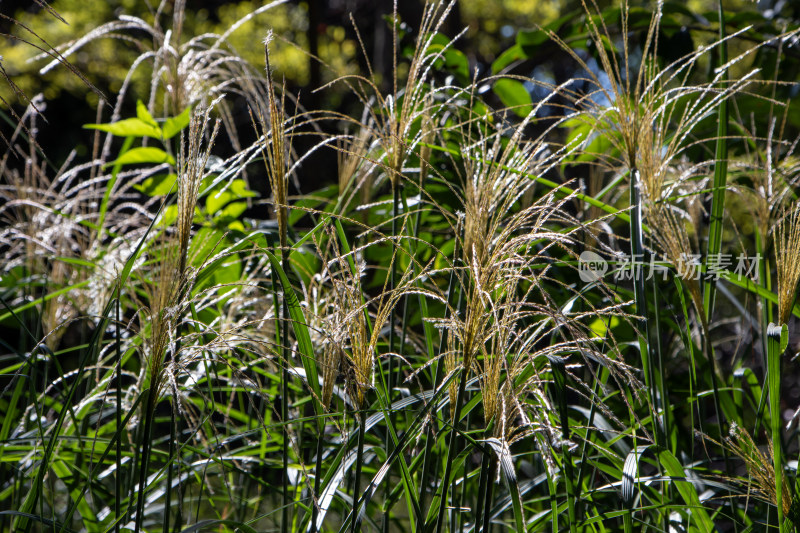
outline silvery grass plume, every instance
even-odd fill
[[[541,313],[551,313],[546,307],[534,302],[535,284],[530,284],[527,290],[521,289],[527,277],[533,274],[524,267],[505,280],[501,295],[496,302],[490,302],[486,313],[491,316],[488,335],[473,366],[473,371],[478,375],[483,401],[484,422],[487,428],[493,423],[493,436],[510,444],[531,434],[543,433],[545,443],[555,441],[557,433],[551,423],[550,412],[554,411],[545,389],[547,380],[543,377],[549,365],[544,365],[541,373],[535,361],[545,352],[554,356],[559,353],[566,355],[566,345],[548,346],[539,351],[533,347],[554,331],[548,325],[550,319],[540,319]],[[524,380],[519,379],[528,368],[534,368],[532,375]],[[550,449],[545,447],[545,454]]]
[[[197,108],[190,119],[188,134],[188,142],[182,135],[178,163],[178,194],[177,241],[179,252],[179,271],[183,277],[187,267],[187,259],[192,231],[192,224],[195,214],[195,209],[201,184],[206,171],[214,142],[219,129],[219,119],[215,122],[212,131],[208,134],[207,127],[210,120],[210,113],[218,99],[207,108]],[[205,148],[201,144],[207,140]]]
[[[775,470],[772,454],[773,447],[769,437],[767,447],[768,453],[764,453],[754,441],[749,432],[734,422],[729,431],[729,436],[724,439],[724,446],[743,461],[749,478],[745,481],[740,478],[726,477],[725,480],[746,487],[748,497],[752,494],[758,499],[775,506],[777,501]],[[783,515],[791,520],[795,527],[800,527],[800,500],[793,498],[785,475],[782,484],[782,496],[781,500]],[[707,436],[703,437],[713,443],[719,444]]]
[[[755,114],[740,119],[739,127],[743,134],[744,157],[732,162],[737,167],[742,169],[752,183],[752,188],[742,183],[735,188],[742,191],[747,197],[746,205],[753,211],[762,245],[766,250],[767,240],[776,219],[800,179],[800,160],[794,155],[800,136],[796,137],[792,140],[787,138],[787,130],[790,108],[789,101],[783,102],[775,100],[776,88],[786,83],[777,78],[785,52],[784,48],[792,34],[788,34],[775,39],[776,47],[774,70],[776,79],[764,83],[771,87],[770,97],[754,94],[749,95],[762,99],[764,104],[768,104],[769,112],[766,118],[767,129],[766,138],[758,134],[757,118]],[[779,116],[777,110],[783,108],[783,117]],[[747,127],[746,118],[750,118],[750,128]]]
[[[704,311],[704,306],[700,282],[701,276],[700,271],[699,254],[694,254],[688,227],[691,222],[685,212],[671,206],[660,209],[652,219],[653,239],[657,249],[661,251],[666,260],[674,266],[677,274],[685,283],[696,311],[701,319],[704,331],[708,332],[708,326]]]
[[[778,324],[787,324],[792,312],[797,293],[798,280],[800,280],[800,201],[796,201],[786,211],[776,227],[774,238],[777,275],[778,305]]]
[[[574,234],[581,224],[566,215],[565,205],[571,198],[557,199],[555,193],[545,195],[530,205],[524,206],[525,193],[535,184],[533,177],[542,176],[561,165],[570,148],[549,144],[545,137],[557,124],[550,126],[541,137],[529,142],[523,141],[523,131],[545,101],[539,103],[522,122],[511,131],[510,138],[503,138],[504,130],[489,134],[491,126],[484,116],[472,119],[462,126],[464,142],[459,152],[464,158],[454,162],[459,171],[461,185],[452,189],[463,201],[463,236],[459,234],[464,252],[464,266],[456,268],[465,297],[464,311],[454,313],[454,318],[442,321],[448,335],[448,349],[443,356],[446,368],[450,373],[460,366],[479,373],[488,407],[489,418],[503,409],[492,403],[500,391],[500,375],[507,370],[502,349],[496,347],[505,334],[501,329],[511,327],[516,320],[508,317],[530,317],[536,307],[538,313],[550,308],[549,316],[559,309],[547,294],[546,284],[551,282],[538,267],[546,266],[550,247],[570,249],[576,244]],[[630,371],[621,361],[601,355],[603,362],[619,372],[618,377],[626,383],[636,382]],[[553,224],[574,229],[563,231],[549,229]],[[523,285],[531,286],[520,295],[515,288]],[[455,401],[455,385],[450,385],[451,402]],[[474,367],[479,356],[483,356],[483,366]],[[567,338],[573,339],[573,332],[567,332]]]
[[[77,182],[78,169],[70,168],[76,153],[71,154],[52,178],[47,162],[40,158],[34,138],[25,142],[23,124],[27,124],[28,131],[38,132],[41,111],[45,110],[46,106],[42,95],[37,95],[27,107],[9,140],[11,146],[0,159],[0,192],[4,201],[0,209],[0,214],[6,222],[0,234],[0,242],[9,247],[4,264],[4,270],[23,266],[33,273],[37,273],[45,267],[46,257],[59,257],[61,249],[73,253],[86,249],[90,234],[74,218],[86,216],[87,204],[95,198],[88,187]]]
[[[345,258],[338,254],[327,264],[331,283],[333,298],[336,303],[336,313],[340,315],[333,319],[342,327],[341,335],[330,351],[331,358],[325,362],[329,364],[328,377],[332,378],[335,358],[343,378],[351,401],[358,411],[365,406],[366,394],[373,388],[374,368],[378,356],[377,347],[381,328],[392,311],[397,300],[397,293],[382,295],[372,322],[366,298],[362,290],[361,281],[366,265],[362,262],[358,263],[354,273]],[[333,383],[329,379],[326,388],[332,392]]]
[[[342,313],[336,311],[339,306],[332,280],[332,272],[337,270],[338,264],[332,267],[328,266],[328,259],[337,253],[332,251],[336,245],[335,236],[331,227],[312,237],[317,254],[321,261],[320,268],[314,271],[305,271],[306,281],[302,284],[303,294],[302,305],[304,309],[308,328],[321,384],[321,396],[319,400],[324,409],[329,410],[337,382],[340,377],[340,370],[345,369],[341,364],[341,353],[346,337],[345,328],[341,321]]]
[[[288,206],[287,202],[289,181],[288,166],[288,153],[290,149],[290,143],[287,132],[284,108],[283,91],[280,101],[276,96],[271,67],[269,47],[273,35],[270,30],[264,42],[267,83],[267,94],[266,111],[268,117],[264,115],[263,105],[256,105],[257,120],[263,140],[261,147],[267,172],[273,200],[273,206],[277,222],[281,249],[285,252],[287,248],[288,222]]]
[[[93,163],[74,165],[76,153],[72,151],[60,168],[53,170],[50,163],[41,156],[35,137],[25,137],[25,132],[36,135],[40,127],[40,113],[47,109],[42,95],[36,95],[29,104],[12,134],[6,139],[10,144],[10,149],[4,152],[0,160],[0,218],[3,222],[0,232],[0,245],[5,246],[2,276],[16,278],[31,277],[52,292],[72,284],[77,285],[76,289],[45,300],[41,313],[47,346],[55,350],[68,326],[88,312],[93,302],[84,286],[93,274],[91,265],[97,258],[93,231],[88,228],[97,223],[96,207],[104,195],[101,186],[104,178],[92,179]],[[27,293],[28,285],[22,284],[23,289],[17,294],[17,298],[26,299],[41,296]]]
[[[146,373],[146,379],[152,394],[159,395],[165,383],[165,363],[168,359],[168,350],[174,358],[174,341],[176,337],[176,329],[182,309],[180,298],[182,293],[179,252],[171,235],[163,228],[158,242],[153,245],[152,253],[154,259],[142,266],[145,271],[141,273],[144,293],[147,299],[146,305],[140,310],[141,316],[142,331],[145,337],[145,342],[143,347]]]
[[[363,306],[363,295],[359,293],[360,279],[364,271],[364,263],[358,258],[353,258],[357,271],[353,273],[347,261],[342,261],[336,233],[328,227],[324,238],[314,237],[318,254],[322,261],[320,271],[312,274],[309,283],[304,285],[305,293],[305,303],[308,313],[309,329],[315,349],[317,367],[321,369],[322,384],[320,401],[325,409],[330,409],[334,391],[342,396],[343,401],[347,400],[336,385],[343,384],[352,392],[349,396],[353,397],[355,375],[353,361],[345,352],[352,332],[364,326],[362,317],[350,316],[346,310]],[[358,286],[348,281],[358,277]],[[357,333],[356,338],[363,339],[362,335]],[[348,321],[356,321],[355,327]]]
[[[747,142],[744,144],[745,156],[732,162],[735,168],[749,179],[739,183],[736,189],[743,195],[747,208],[752,211],[763,247],[766,248],[767,239],[797,186],[800,179],[800,159],[795,154],[800,138],[786,139],[786,130],[789,111],[788,103],[771,101],[766,137],[758,135],[754,116],[749,130],[744,123],[740,124]],[[784,107],[783,116],[779,121],[772,110],[775,107]]]
[[[146,402],[140,407],[143,421],[141,461],[139,471],[135,524],[136,531],[140,530],[144,516],[145,489],[148,477],[148,466],[151,458],[153,425],[156,408],[164,388],[171,386],[174,398],[173,407],[185,415],[191,412],[182,409],[177,375],[180,370],[188,368],[188,364],[180,360],[179,353],[186,348],[187,337],[182,336],[181,327],[189,303],[197,269],[189,264],[190,259],[188,255],[198,194],[217,129],[216,124],[207,146],[203,149],[202,142],[209,117],[208,110],[196,112],[191,119],[187,142],[182,138],[178,171],[178,198],[176,227],[172,227],[166,211],[162,211],[158,223],[158,233],[147,249],[149,259],[137,272],[146,300],[138,312],[143,340],[141,351],[144,360],[138,387],[140,391],[146,391]]]
[[[340,204],[345,207],[350,206],[356,196],[360,194],[360,204],[364,205],[369,203],[374,192],[374,164],[369,158],[371,139],[370,140],[371,130],[361,127],[355,135],[342,138],[336,146],[337,154],[337,163]],[[359,205],[355,205],[356,210]]]
[[[411,268],[406,270],[394,288],[390,290],[385,283],[379,294],[370,299],[362,286],[362,279],[368,267],[360,258],[368,247],[383,243],[389,238],[381,236],[376,240],[353,250],[348,254],[342,254],[334,235],[330,234],[324,249],[320,251],[325,263],[320,278],[326,282],[326,305],[315,319],[321,327],[331,328],[319,333],[321,337],[316,340],[324,346],[331,344],[323,353],[322,363],[324,371],[329,373],[323,385],[324,399],[329,401],[336,377],[343,378],[352,404],[358,410],[364,408],[368,391],[373,388],[375,365],[380,357],[379,348],[385,327],[398,302],[405,295],[417,294],[445,303],[445,298],[433,289],[422,287],[420,282],[430,275],[428,267],[419,264],[417,273]]]
[[[402,184],[404,164],[411,150],[410,140],[413,125],[422,116],[430,117],[430,94],[433,90],[430,86],[430,77],[435,61],[443,56],[444,50],[431,51],[434,37],[439,31],[456,1],[426,0],[413,54],[409,63],[404,87],[400,86],[398,62],[400,37],[398,33],[400,23],[397,13],[397,0],[394,1],[392,39],[393,46],[392,73],[392,94],[384,95],[379,87],[380,81],[372,69],[360,33],[356,27],[357,37],[367,64],[368,76],[352,75],[339,77],[328,85],[339,82],[345,83],[361,101],[370,117],[368,121],[361,121],[371,130],[369,136],[378,140],[384,154],[380,162],[394,189]]]
[[[177,184],[178,188],[176,225],[172,228],[165,213],[161,215],[159,231],[150,253],[151,259],[142,266],[139,273],[144,292],[147,298],[143,308],[147,319],[145,330],[149,329],[145,356],[152,390],[157,394],[160,386],[164,385],[165,356],[169,350],[175,351],[173,344],[189,298],[197,269],[191,265],[189,254],[193,223],[200,185],[206,173],[206,168],[218,129],[218,121],[209,135],[207,128],[211,107],[204,109],[197,109],[191,118],[186,140],[182,138],[178,164]],[[172,361],[177,361],[177,354],[172,352]]]
[[[590,154],[610,169],[622,166],[627,171],[639,170],[643,193],[648,209],[658,212],[664,199],[665,183],[670,167],[687,145],[697,143],[694,132],[700,122],[715,112],[721,102],[746,88],[755,79],[758,69],[753,69],[731,81],[723,80],[726,73],[756,48],[750,49],[715,70],[713,77],[705,84],[691,84],[690,79],[700,61],[720,41],[704,46],[661,68],[658,59],[658,40],[661,17],[661,3],[657,3],[641,48],[642,57],[636,69],[634,58],[640,52],[630,41],[628,2],[622,4],[620,27],[621,49],[617,52],[614,39],[603,17],[593,15],[600,12],[596,3],[583,1],[588,30],[600,60],[603,76],[593,70],[583,59],[552,31],[547,32],[576,62],[584,71],[593,90],[586,94],[566,90],[562,91],[572,103],[575,113],[573,118],[589,125],[595,134],[603,136],[620,154],[617,159],[607,152]],[[733,40],[741,31],[724,38]],[[587,145],[594,137],[583,140]]]
[[[62,285],[74,285],[73,290],[46,301],[44,314],[48,346],[55,347],[65,328],[77,320],[92,319],[98,315],[113,289],[116,278],[138,241],[146,233],[159,198],[143,201],[134,186],[164,169],[163,165],[146,170],[120,171],[114,181],[111,173],[103,173],[104,160],[96,158],[83,164],[75,164],[75,151],[71,152],[62,166],[51,175],[49,164],[41,157],[33,139],[29,139],[26,146],[21,142],[23,129],[19,126],[9,138],[14,148],[4,153],[0,162],[0,194],[4,202],[0,209],[0,217],[6,222],[0,230],[0,244],[8,246],[3,275],[21,267],[33,275],[47,277],[51,290]],[[39,130],[38,114],[47,107],[41,96],[36,96],[23,116],[31,133]],[[109,240],[107,235],[119,235],[125,238]]]
[[[421,124],[419,136],[418,149],[420,166],[418,187],[421,191],[427,182],[431,167],[432,147],[437,135],[436,126],[436,118],[433,103],[434,99],[432,93],[426,96],[421,118]]]
[[[535,177],[542,176],[558,167],[569,153],[569,148],[550,143],[546,138],[559,123],[550,125],[535,139],[528,141],[524,139],[525,130],[539,111],[557,92],[553,91],[533,108],[523,121],[507,131],[505,124],[492,125],[488,115],[470,117],[465,124],[460,125],[463,138],[458,156],[451,155],[460,181],[460,186],[449,185],[461,200],[464,212],[462,244],[467,264],[489,265],[488,261],[494,250],[502,248],[502,240],[496,240],[498,235],[505,235],[506,239],[538,216],[540,209],[530,211],[519,205],[527,191],[535,185]]]
[[[535,108],[503,144],[500,132],[488,137],[476,127],[478,139],[460,149],[464,157],[461,189],[456,190],[464,204],[464,266],[458,270],[465,297],[465,310],[442,322],[448,330],[448,350],[443,357],[449,373],[461,365],[478,374],[483,393],[486,422],[499,415],[498,429],[510,435],[509,412],[520,412],[518,404],[509,400],[517,391],[516,386],[529,389],[530,395],[540,403],[547,398],[540,386],[541,380],[533,379],[529,384],[511,385],[528,360],[534,344],[530,337],[535,332],[524,325],[538,315],[559,316],[558,304],[549,297],[547,284],[557,281],[546,276],[550,248],[557,247],[568,250],[575,246],[580,223],[566,215],[565,205],[571,197],[557,199],[555,192],[545,195],[528,206],[521,205],[525,193],[535,183],[531,176],[541,176],[561,164],[568,149],[548,144],[542,139],[523,143],[522,135],[528,120],[536,114]],[[627,366],[614,355],[595,354],[596,350],[578,350],[574,344],[572,349],[608,366],[616,378],[626,383],[638,383]],[[576,323],[585,317],[563,315],[561,319],[550,321],[552,330],[563,330],[567,345],[588,337]],[[550,428],[547,408],[535,409],[538,427]],[[455,402],[455,387],[451,384],[451,402]],[[564,231],[550,229],[553,225],[565,227]],[[513,352],[518,359],[507,360]],[[618,308],[608,312],[621,314]]]
[[[264,4],[235,22],[221,35],[208,33],[190,38],[182,43],[182,30],[186,7],[185,0],[170,1],[161,0],[156,7],[152,24],[140,17],[122,14],[117,20],[105,23],[80,38],[57,47],[61,57],[65,60],[79,51],[88,43],[101,38],[116,38],[120,36],[136,45],[142,52],[132,64],[118,93],[110,122],[119,120],[122,107],[136,73],[142,65],[150,64],[150,92],[147,105],[150,114],[174,116],[195,105],[208,106],[210,102],[223,93],[234,94],[245,99],[252,109],[263,99],[266,82],[228,43],[229,35],[256,16],[289,0],[277,0]],[[222,101],[217,109],[228,137],[236,150],[240,150],[236,125],[227,103]],[[42,76],[63,61],[52,60],[39,71]],[[166,29],[162,24],[163,14],[170,10],[172,14],[171,26]],[[108,135],[101,156],[107,160],[111,146],[111,136]],[[157,102],[158,95],[163,95],[164,102]],[[158,107],[163,108],[163,113],[155,113]],[[48,56],[43,54],[33,59],[41,59]]]

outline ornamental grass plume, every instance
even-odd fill
[[[179,258],[178,270],[183,277],[186,270],[189,245],[199,190],[207,167],[213,144],[219,129],[220,120],[216,121],[207,141],[205,150],[201,145],[207,134],[207,125],[210,119],[209,115],[214,103],[203,111],[197,109],[190,119],[188,134],[188,148],[182,135],[181,140],[181,148],[178,161],[178,212],[176,233]]]
[[[615,379],[630,384],[638,384],[631,370],[619,360],[585,346],[587,337],[578,323],[583,317],[560,314],[548,293],[547,283],[554,281],[547,274],[551,248],[573,249],[577,241],[575,234],[582,226],[567,214],[565,205],[573,199],[549,193],[527,206],[523,205],[524,194],[537,183],[530,176],[542,176],[560,166],[570,150],[545,141],[549,127],[539,139],[523,142],[523,133],[538,107],[506,137],[499,131],[491,134],[491,125],[482,118],[474,119],[464,126],[464,140],[456,167],[459,171],[460,186],[452,188],[463,204],[463,266],[454,267],[463,291],[463,310],[453,311],[452,318],[440,321],[447,333],[447,349],[443,356],[448,375],[461,367],[470,375],[477,374],[482,393],[485,424],[494,419],[496,437],[506,441],[527,434],[522,426],[549,434],[541,442],[552,442],[554,433],[550,431],[549,409],[536,407],[530,412],[514,398],[531,397],[534,405],[546,405],[547,396],[543,389],[544,378],[538,374],[523,383],[515,382],[534,358],[542,354],[533,348],[549,334],[562,329],[566,340],[557,350],[565,352],[575,351],[608,367]],[[457,405],[458,385],[451,381],[449,389],[451,407]],[[565,226],[563,231],[551,230],[553,224]],[[619,314],[619,308],[607,312]],[[542,323],[541,316],[549,317]]]
[[[158,258],[149,267],[143,287],[148,302],[144,308],[146,329],[145,357],[149,387],[152,394],[158,396],[164,381],[164,372],[167,353],[172,347],[180,309],[179,301],[182,291],[182,275],[179,270],[180,260],[179,249],[165,227],[158,242],[151,253]]]
[[[776,233],[774,237],[776,266],[777,272],[778,306],[778,324],[787,324],[797,295],[798,280],[800,280],[800,202],[796,201],[793,207],[788,208],[776,227]]]
[[[374,175],[373,171],[374,165],[368,158],[370,147],[370,130],[362,127],[358,132],[347,140],[340,140],[337,146],[337,161],[339,192],[341,206],[349,206],[355,197],[360,193],[360,204],[369,204],[373,190]]]
[[[316,235],[314,239],[319,256],[322,260],[322,271],[310,275],[308,283],[304,283],[305,297],[303,304],[308,310],[307,318],[317,366],[321,371],[322,382],[320,403],[325,410],[330,409],[333,394],[343,363],[342,346],[344,345],[345,329],[341,323],[342,315],[336,292],[333,288],[332,279],[334,275],[325,257],[331,257],[331,247],[336,242],[329,238],[326,245],[321,244],[319,239]],[[328,231],[328,237],[332,236],[332,232]]]
[[[23,284],[22,298],[38,298],[42,294],[26,293],[31,287],[43,287],[51,293],[73,284],[79,285],[92,276],[93,263],[99,263],[92,227],[98,225],[97,206],[102,200],[104,179],[88,176],[86,171],[96,169],[97,163],[75,164],[76,151],[72,151],[61,166],[52,173],[50,163],[43,155],[36,139],[47,104],[41,94],[33,97],[12,133],[4,139],[10,145],[0,159],[0,245],[3,249],[3,261],[0,267],[0,277],[5,277],[17,269],[33,280],[34,284]],[[70,324],[83,319],[93,303],[87,290],[77,289],[43,300],[41,318],[47,346],[52,350],[56,348]]]
[[[511,369],[520,369],[525,365],[508,367],[503,354],[515,353],[519,342],[529,350],[524,338],[509,340],[518,321],[522,324],[538,312],[553,316],[552,303],[544,283],[548,281],[546,264],[551,246],[571,250],[577,241],[574,236],[581,224],[568,216],[565,207],[572,197],[559,198],[555,193],[546,194],[525,208],[521,205],[523,197],[536,183],[530,176],[542,176],[561,165],[570,152],[569,147],[560,147],[545,140],[556,124],[551,125],[539,138],[525,142],[522,134],[540,107],[548,103],[544,98],[506,138],[501,130],[490,134],[492,125],[481,116],[462,126],[464,141],[459,151],[462,156],[457,163],[461,187],[452,187],[464,207],[462,246],[464,253],[463,267],[456,267],[464,297],[464,311],[454,312],[454,318],[443,320],[448,336],[448,348],[444,355],[445,367],[451,373],[461,366],[469,372],[476,371],[481,378],[487,421],[503,410],[495,401],[502,387],[501,375]],[[625,365],[604,356],[603,361],[611,370],[618,369],[621,380],[631,383],[636,382]],[[569,229],[565,231],[549,230],[551,224],[562,224]],[[455,405],[456,385],[450,384],[451,405]],[[575,331],[566,334],[570,339]]]
[[[314,318],[319,324],[319,338],[317,342],[323,348],[317,351],[318,357],[317,364],[323,369],[322,404],[328,409],[337,380],[342,378],[352,403],[358,407],[363,403],[365,391],[372,387],[372,377],[374,358],[369,346],[370,329],[369,316],[361,286],[365,266],[363,262],[354,262],[355,272],[340,251],[336,234],[329,229],[324,250],[319,242],[317,247],[323,260],[322,271],[313,282],[316,287]],[[317,298],[325,291],[322,302]]]
[[[421,120],[421,125],[419,153],[420,167],[419,187],[422,189],[427,180],[430,170],[430,164],[432,152],[432,146],[435,141],[435,136],[436,132],[435,125],[435,119],[433,115],[433,97],[429,94],[425,99]]]
[[[499,259],[490,257],[495,251],[501,249],[513,235],[530,224],[541,220],[540,215],[546,212],[552,214],[551,206],[546,204],[554,199],[550,195],[535,208],[518,209],[517,205],[528,190],[536,184],[532,177],[544,175],[560,165],[569,151],[547,141],[548,136],[558,124],[551,124],[536,140],[524,141],[525,130],[541,108],[555,95],[555,90],[548,97],[541,100],[521,123],[515,126],[509,138],[504,136],[503,125],[490,125],[488,116],[476,117],[462,127],[464,140],[460,147],[461,158],[456,166],[461,186],[453,191],[460,197],[464,211],[463,248],[467,267],[478,265],[480,271],[484,271]]]
[[[198,108],[192,115],[186,137],[182,137],[178,156],[177,195],[177,212],[174,228],[163,213],[158,226],[159,232],[148,253],[150,259],[142,264],[138,269],[145,299],[141,306],[143,331],[146,331],[145,356],[151,393],[157,398],[164,383],[167,361],[176,362],[178,346],[174,342],[179,336],[178,328],[182,320],[194,280],[195,269],[189,266],[191,261],[190,253],[192,229],[200,186],[206,173],[211,150],[220,124],[216,122],[210,134],[207,127],[212,106],[204,109]]]
[[[406,84],[402,94],[398,89],[398,71],[399,39],[398,35],[399,19],[397,13],[397,0],[394,0],[393,27],[393,64],[392,95],[384,101],[386,114],[377,115],[378,123],[384,122],[382,143],[386,151],[387,167],[393,189],[398,186],[402,172],[402,168],[408,149],[406,144],[412,124],[420,115],[430,119],[429,110],[424,103],[429,102],[429,91],[426,87],[434,60],[439,56],[429,52],[433,37],[437,34],[456,1],[426,0],[419,32],[406,79]]]
[[[149,252],[151,260],[145,263],[140,272],[146,303],[140,311],[144,337],[145,376],[143,385],[147,384],[146,401],[142,405],[143,439],[134,530],[139,531],[142,525],[148,468],[151,457],[152,435],[156,408],[165,385],[172,383],[177,390],[175,375],[179,367],[178,355],[182,340],[180,327],[191,293],[195,270],[189,266],[189,250],[198,195],[218,126],[216,122],[205,149],[201,146],[205,136],[212,102],[208,109],[196,110],[189,121],[188,141],[182,137],[178,163],[178,175],[177,216],[174,228],[169,225],[165,213],[161,214],[159,233]],[[176,400],[175,408],[180,409]]]
[[[742,184],[738,187],[746,198],[746,205],[753,213],[762,247],[766,248],[768,238],[789,201],[800,180],[800,160],[794,153],[800,140],[800,136],[789,140],[785,138],[790,107],[787,103],[770,102],[771,106],[781,104],[785,109],[779,125],[777,118],[772,116],[772,109],[769,116],[766,138],[757,137],[755,124],[746,130],[744,147],[747,151],[744,160],[735,162],[746,172],[753,186]],[[763,141],[764,145],[761,150],[759,141]]]
[[[660,27],[662,14],[660,2],[655,8],[642,43],[637,50],[630,37],[636,33],[629,29],[630,5],[624,1],[620,10],[620,50],[596,2],[582,0],[590,39],[596,51],[603,76],[556,34],[550,30],[544,30],[578,65],[585,73],[583,81],[593,88],[588,92],[560,91],[570,100],[575,111],[572,119],[585,123],[612,145],[615,150],[590,154],[610,169],[624,168],[634,180],[637,169],[646,207],[655,212],[661,209],[664,197],[666,179],[673,162],[689,143],[697,143],[695,129],[707,117],[716,112],[721,102],[741,91],[753,81],[758,70],[754,69],[730,81],[724,79],[731,66],[756,49],[750,49],[715,70],[712,78],[705,83],[691,84],[690,79],[703,57],[721,41],[702,46],[662,68],[658,57]],[[637,61],[632,60],[639,52],[643,56]],[[722,41],[734,38],[738,34],[732,34]],[[594,137],[583,140],[587,145]]]
[[[653,218],[653,237],[656,245],[661,251],[665,258],[676,268],[676,272],[686,285],[694,305],[701,319],[705,320],[704,307],[700,282],[700,266],[696,259],[698,255],[694,254],[687,226],[688,222],[684,218],[683,213],[671,208],[665,208],[659,210]]]
[[[336,342],[330,354],[331,360],[325,361],[331,369],[335,359],[344,377],[349,396],[356,410],[360,410],[366,405],[366,393],[373,388],[375,366],[378,356],[377,346],[380,340],[383,328],[398,301],[407,290],[411,282],[411,270],[406,271],[396,288],[390,291],[385,286],[378,297],[367,301],[361,285],[361,280],[365,267],[364,263],[357,263],[354,271],[347,260],[347,256],[341,255],[334,244],[334,257],[328,261],[327,268],[330,274],[335,312],[339,314],[335,321],[342,329],[342,336],[335,333],[332,340],[341,339],[341,344]],[[369,305],[374,302],[377,306],[373,316],[369,311]]]
[[[776,479],[772,452],[773,448],[771,440],[767,447],[770,453],[766,454],[755,444],[749,432],[734,422],[731,426],[728,437],[724,438],[724,444],[734,455],[739,457],[745,464],[749,478],[745,483],[749,493],[753,493],[760,499],[772,505],[777,505]],[[800,501],[793,497],[785,475],[781,484],[782,492],[781,505],[784,516],[789,518],[796,527],[800,526]],[[726,478],[730,481],[741,483],[740,479]]]
[[[371,137],[376,138],[384,154],[380,163],[388,177],[394,191],[402,185],[403,167],[411,148],[407,141],[411,136],[413,126],[423,116],[430,118],[431,75],[434,71],[434,63],[443,56],[444,50],[432,51],[430,47],[455,4],[455,0],[426,0],[423,9],[423,13],[412,56],[409,63],[404,87],[400,87],[399,76],[400,37],[399,33],[400,23],[395,0],[392,16],[392,82],[390,95],[384,95],[380,89],[380,80],[373,71],[359,29],[355,28],[358,41],[365,59],[368,75],[351,75],[339,77],[331,83],[341,82],[346,84],[364,106],[369,117],[361,123],[367,125]]]
[[[288,152],[290,148],[284,112],[284,91],[279,101],[276,95],[271,69],[269,46],[273,36],[271,29],[264,42],[265,58],[267,77],[267,117],[264,116],[264,110],[262,105],[256,106],[258,122],[263,138],[263,142],[261,146],[273,200],[273,206],[278,226],[279,240],[282,253],[287,251],[288,226],[288,206],[287,202],[289,181],[288,168]]]

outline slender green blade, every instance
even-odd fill
[[[782,501],[783,497],[783,467],[781,447],[781,420],[780,389],[781,355],[788,344],[788,328],[787,324],[779,325],[770,322],[767,330],[768,346],[767,385],[769,390],[770,422],[773,460],[774,464],[776,505],[780,533],[788,531],[785,524]]]
[[[265,250],[274,272],[277,274],[284,291],[284,296],[292,321],[292,326],[294,331],[308,383],[315,396],[314,403],[317,413],[323,413],[320,405],[321,397],[316,361],[306,318],[299,300],[285,272],[281,266],[280,261],[271,251]]]
[[[722,226],[726,193],[728,157],[728,127],[729,115],[727,98],[723,98],[720,103],[717,116],[718,120],[715,156],[714,178],[706,260],[706,266],[711,261],[719,257],[722,242]],[[716,281],[713,277],[709,276],[704,285],[704,305],[707,321],[712,316],[716,292]],[[722,2],[719,2],[720,40],[718,45],[720,68],[727,63],[727,44],[725,40],[725,28]],[[728,79],[727,71],[723,71],[721,82],[723,91]]]
[[[688,480],[683,467],[675,456],[668,450],[663,449],[657,453],[659,462],[675,485],[694,521],[695,526],[703,533],[710,533],[715,530],[714,525],[706,510],[702,505],[694,485]]]

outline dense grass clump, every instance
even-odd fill
[[[390,13],[391,75],[374,70],[357,27],[365,68],[314,90],[347,95],[347,110],[307,109],[271,69],[272,33],[265,30],[264,65],[250,65],[219,35],[182,35],[185,4],[176,1],[169,21],[158,8],[153,20],[125,15],[51,56],[58,65],[91,39],[122,36],[142,51],[128,77],[149,76],[149,93],[133,94],[127,81],[83,126],[95,132],[92,154],[52,164],[37,143],[46,103],[40,95],[9,111],[15,129],[1,138],[7,149],[0,162],[1,272],[0,529],[11,531],[501,531],[792,531],[799,526],[797,339],[800,215],[793,94],[799,29],[763,19],[751,28],[721,9],[701,16],[672,4],[646,9],[585,4],[583,11],[544,28],[520,32],[515,45],[488,69],[471,64],[443,28],[455,2],[427,0],[416,31]],[[541,49],[568,67],[549,77],[525,72]],[[682,17],[692,17],[695,42],[675,56]],[[327,154],[337,167],[311,164]]]

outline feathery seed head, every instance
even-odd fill
[[[769,453],[765,454],[755,443],[749,433],[743,428],[734,422],[730,429],[730,436],[724,439],[726,446],[737,456],[745,462],[748,474],[752,480],[748,483],[754,492],[773,505],[777,503],[776,483],[774,465],[772,454],[773,447],[770,441],[768,447]],[[796,511],[796,502],[792,501],[791,493],[784,475],[782,486],[782,505],[784,516],[789,516]]]
[[[363,128],[348,142],[343,140],[337,144],[339,196],[343,198],[343,205],[348,205],[360,190],[362,203],[368,203],[370,197],[374,176],[372,170],[374,165],[366,158],[370,148],[370,129]]]
[[[197,110],[191,116],[188,133],[188,149],[182,135],[178,163],[178,215],[177,219],[178,263],[179,276],[184,277],[187,266],[188,253],[192,222],[194,217],[200,185],[204,176],[213,143],[219,128],[219,121],[216,121],[204,151],[201,145],[205,135],[211,107],[202,112]]]
[[[789,208],[776,227],[776,234],[774,238],[777,274],[778,296],[778,316],[779,324],[787,324],[797,295],[798,280],[800,280],[800,202],[796,202],[793,208]]]
[[[279,101],[276,95],[270,62],[270,53],[269,49],[270,33],[265,41],[265,58],[267,77],[267,106],[268,120],[264,115],[264,110],[262,106],[257,107],[258,118],[263,138],[262,151],[272,192],[274,209],[277,221],[281,248],[285,251],[287,246],[288,216],[287,208],[288,186],[289,179],[287,154],[290,149],[288,139],[284,110],[283,93]]]

